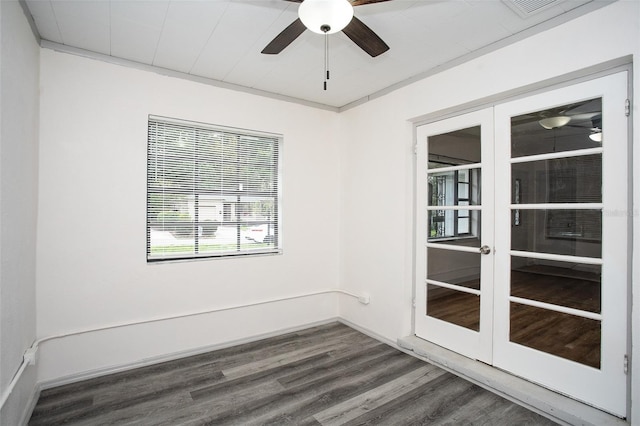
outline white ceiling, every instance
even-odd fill
[[[610,0],[397,0],[355,7],[355,14],[390,46],[390,50],[376,58],[371,58],[340,32],[329,37],[329,67],[331,74],[327,91],[323,90],[324,37],[307,30],[279,55],[264,55],[259,52],[297,17],[298,3],[281,0],[25,0],[44,46],[73,51],[86,50],[102,58],[113,57],[208,79],[214,84],[236,85],[243,90],[248,89],[338,108],[359,102],[368,97],[489,50],[499,47],[576,17],[607,4]],[[527,13],[513,6],[513,1],[524,7],[541,9]]]

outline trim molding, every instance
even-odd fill
[[[19,421],[19,425],[24,426],[28,426],[28,423],[35,407],[39,398],[41,389],[39,383],[36,382],[33,390],[28,400],[24,410],[21,418]]]
[[[551,29],[613,3],[618,0],[595,0],[570,10],[562,14],[527,29],[469,53],[437,66],[431,69],[384,88],[369,95],[349,103],[339,108],[339,112],[343,112],[388,94],[411,84],[443,72],[470,61]]]
[[[604,76],[625,70],[631,72],[633,64],[633,55],[627,55],[585,68],[523,86],[517,88],[478,99],[459,105],[454,106],[408,119],[414,127],[420,126],[482,109],[529,96]]]
[[[403,352],[410,353],[401,347],[394,341],[374,332],[367,328],[358,325],[342,317],[337,317],[336,320],[341,323],[358,331],[372,338],[388,345]]]
[[[346,295],[359,300],[368,300],[368,295],[360,295],[341,289],[329,289],[319,291],[252,302],[240,305],[229,306],[194,312],[125,323],[120,323],[87,329],[82,329],[44,337],[36,340],[25,353],[20,367],[0,399],[0,411],[9,398],[15,387],[21,379],[29,364],[35,364],[40,344],[53,340],[90,333],[151,323],[160,322],[189,317],[205,315],[220,312],[251,307],[333,293]],[[155,357],[123,366],[111,367],[103,369],[89,371],[51,381],[40,382],[46,388],[120,371],[128,369],[160,362],[165,356],[160,356],[157,361]],[[209,351],[243,343],[244,340],[227,342],[221,346],[214,346],[197,349],[198,353]],[[265,335],[247,337],[247,342],[288,332],[282,329]],[[169,354],[167,360],[188,356],[191,351]],[[309,327],[313,325],[306,324],[299,327]],[[360,302],[368,305],[368,302]]]
[[[333,112],[339,112],[339,108],[328,105],[261,90],[190,74],[156,66],[116,57],[87,50],[61,44],[43,39],[39,42],[41,47],[59,52],[96,60],[108,63],[150,72],[169,77],[177,78],[216,87],[255,95]]]
[[[78,373],[51,380],[46,380],[38,383],[37,394],[43,390],[72,383],[147,366],[175,360],[235,346],[253,342],[268,338],[299,331],[309,328],[340,321],[339,317],[333,317],[324,320],[281,329],[271,332],[259,334],[244,338],[213,345],[205,346],[178,352],[150,357],[137,361]]]
[[[32,32],[35,40],[39,45],[41,42],[41,38],[34,20],[33,17],[30,12],[25,0],[18,0],[19,3],[23,10],[23,12],[28,22]]]

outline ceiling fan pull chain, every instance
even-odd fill
[[[325,40],[324,59],[325,76],[324,87],[325,92],[327,89],[327,80],[329,80],[328,59],[328,34],[326,30],[324,36]]]
[[[327,88],[327,81],[330,77],[328,61],[328,52],[329,48],[328,43],[328,33],[331,29],[329,25],[321,25],[321,29],[324,33],[324,68],[325,72],[324,89],[326,92]]]
[[[326,78],[328,81],[330,77],[329,64],[329,38],[328,33],[324,35],[326,39],[325,42],[325,58],[326,66],[325,64],[326,72]]]

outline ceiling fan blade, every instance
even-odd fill
[[[594,112],[590,112],[574,114],[570,115],[571,119],[575,121],[590,121],[595,118],[597,119],[602,114],[599,110]]]
[[[372,57],[375,57],[389,50],[389,46],[372,30],[356,17],[354,16],[350,23],[342,31],[357,45]]]
[[[263,54],[278,54],[283,50],[305,31],[306,27],[299,18],[298,18],[273,39],[262,51]]]
[[[358,6],[376,3],[389,1],[391,0],[350,0],[352,6]],[[288,1],[292,1],[292,0],[288,0]],[[297,1],[295,0],[293,0],[293,1]]]

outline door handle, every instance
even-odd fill
[[[484,255],[487,255],[491,253],[491,249],[489,246],[485,245],[482,245],[484,246],[480,247],[479,252]]]

